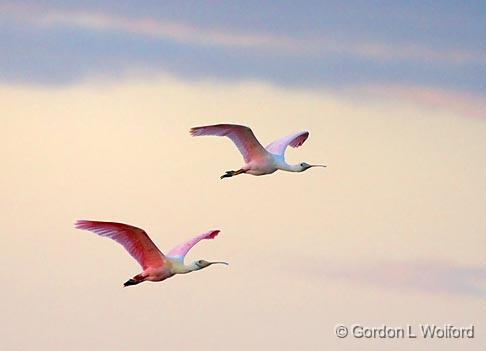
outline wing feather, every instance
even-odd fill
[[[228,124],[219,124],[215,125],[205,126],[191,128],[190,133],[193,136],[211,135],[216,136],[226,136],[232,140],[240,152],[247,163],[255,158],[264,157],[267,153],[267,152],[256,138],[252,130],[248,127],[240,125]]]
[[[186,242],[179,245],[173,248],[167,255],[168,257],[173,258],[182,262],[188,251],[200,241],[206,239],[213,239],[219,234],[220,230],[213,230],[199,235]]]
[[[84,220],[78,220],[75,224],[75,228],[90,231],[103,237],[106,237],[111,239],[122,245],[135,260],[145,269],[149,267],[162,267],[165,263],[165,258],[162,253],[152,241],[145,231],[136,227],[121,223]]]
[[[306,131],[301,131],[303,132],[296,133],[282,138],[277,140],[266,146],[266,150],[271,153],[283,156],[286,150],[289,145],[295,148],[300,147],[307,139],[310,133]]]

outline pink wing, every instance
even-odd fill
[[[287,147],[287,146],[291,145],[290,146],[295,148],[301,146],[305,142],[309,135],[309,132],[303,131],[280,139],[273,142],[267,146],[266,145],[266,150],[271,153],[283,156]]]
[[[217,136],[226,136],[233,141],[247,163],[251,161],[252,159],[266,156],[267,152],[259,142],[250,128],[242,125],[226,124],[217,124],[219,125],[204,126],[191,128],[190,132],[192,136],[210,135]]]
[[[104,237],[112,239],[122,245],[134,259],[136,259],[143,269],[150,267],[162,267],[165,263],[165,257],[159,250],[149,237],[144,230],[126,224],[111,222],[106,222],[83,220],[78,220],[75,224],[75,228],[90,231]]]
[[[221,230],[213,230],[208,232],[201,234],[188,241],[173,248],[167,255],[169,257],[182,261],[190,249],[200,241],[206,239],[214,239],[218,234]]]

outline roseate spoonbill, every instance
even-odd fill
[[[165,256],[152,241],[145,231],[139,228],[125,224],[113,222],[107,222],[84,220],[78,220],[75,224],[75,228],[90,231],[104,237],[112,239],[123,246],[128,252],[143,268],[143,272],[135,276],[124,283],[125,287],[141,283],[145,281],[162,281],[176,274],[183,274],[202,269],[214,264],[229,264],[225,262],[213,262],[202,260],[198,260],[193,262],[188,265],[184,264],[184,258],[190,249],[200,241],[204,239],[214,239],[220,231],[214,230],[198,235],[190,240],[175,247]]]
[[[312,165],[305,162],[301,162],[293,165],[286,163],[284,154],[288,145],[295,148],[301,146],[309,136],[309,132],[305,131],[293,134],[282,138],[271,143],[264,148],[256,138],[252,130],[248,127],[240,125],[230,124],[218,124],[213,125],[190,128],[190,135],[195,136],[209,135],[218,136],[226,136],[232,140],[243,156],[245,163],[243,167],[236,171],[228,171],[220,177],[221,179],[246,173],[257,176],[273,173],[279,169],[291,172],[302,172],[312,167],[327,167],[324,165]]]

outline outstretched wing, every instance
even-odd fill
[[[192,136],[212,135],[215,136],[226,136],[232,140],[240,152],[247,163],[256,158],[263,157],[267,154],[267,152],[256,138],[254,134],[250,128],[242,125],[226,124],[220,124],[216,125],[204,126],[191,128],[190,132]]]
[[[266,150],[271,153],[283,156],[288,145],[289,146],[296,148],[300,146],[305,142],[309,135],[309,132],[305,131],[291,135],[287,136],[273,142],[267,146],[266,145]]]
[[[78,220],[75,224],[75,228],[90,231],[104,237],[112,239],[123,246],[129,253],[142,267],[144,269],[151,267],[162,267],[165,263],[165,257],[149,237],[144,230],[130,225],[120,223],[83,220]]]
[[[199,235],[186,242],[175,247],[166,255],[169,257],[183,262],[184,258],[190,249],[200,241],[206,239],[214,239],[218,234],[221,230],[213,230]]]

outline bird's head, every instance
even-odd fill
[[[313,167],[327,167],[324,165],[312,165],[305,162],[301,162],[299,165],[300,168],[300,172],[302,172]]]
[[[194,270],[199,270],[207,267],[214,264],[223,264],[228,265],[228,263],[219,261],[211,262],[203,260],[198,260],[193,263],[193,264],[195,268]]]

